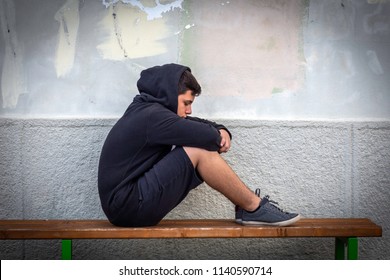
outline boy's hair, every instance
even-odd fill
[[[188,90],[190,90],[192,91],[192,95],[197,96],[199,96],[201,93],[201,87],[195,78],[189,70],[184,71],[184,72],[179,80],[178,91],[179,95],[184,93]]]

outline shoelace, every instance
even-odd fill
[[[271,205],[281,212],[284,213],[289,214],[289,212],[284,211],[279,205],[279,203],[273,200],[271,200],[269,195],[265,195],[263,198],[267,199],[270,204]],[[255,190],[255,194],[259,197],[261,192],[260,188],[258,188]]]
[[[266,198],[270,204],[271,205],[279,211],[286,214],[290,214],[289,212],[285,211],[280,207],[278,202],[274,201],[269,199],[269,195],[267,195],[263,198]]]
[[[267,195],[263,197],[268,200],[269,203],[278,210],[283,213],[288,214],[290,213],[285,211],[279,206],[279,203],[274,200],[271,200],[269,196],[270,195]],[[260,190],[259,193],[260,195]]]

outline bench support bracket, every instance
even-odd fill
[[[347,253],[347,259],[350,260],[354,260],[358,259],[358,238],[354,237],[342,238],[337,238],[336,236],[335,241],[335,258],[336,260],[340,260],[345,259],[345,253]],[[65,239],[63,240],[62,241],[62,260],[71,260],[72,258],[72,240],[70,239]]]
[[[357,260],[358,258],[358,238],[354,237],[342,238],[337,238],[336,236],[335,245],[335,259],[339,260],[344,259],[345,259],[345,252],[347,252],[347,259],[350,260]]]
[[[72,258],[72,240],[70,239],[65,239],[63,240],[62,241],[62,260],[71,260]]]

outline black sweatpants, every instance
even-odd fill
[[[132,227],[156,225],[160,221],[187,196],[188,193],[203,182],[185,151],[182,147],[177,147],[155,165],[135,182],[130,185],[126,188],[121,190],[121,196],[126,198],[126,203],[124,203],[122,209],[117,209],[115,217],[109,220],[115,225]]]

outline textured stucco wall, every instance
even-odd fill
[[[233,148],[225,157],[233,168],[252,189],[260,187],[263,194],[269,194],[288,210],[297,211],[307,217],[368,217],[383,227],[383,238],[361,239],[360,255],[361,259],[390,259],[390,211],[388,205],[390,198],[390,121],[313,121],[219,120],[232,130],[234,137]],[[107,133],[116,119],[0,119],[0,219],[105,218],[100,207],[97,191],[97,166],[101,147]],[[303,239],[211,240],[75,240],[74,255],[76,259],[146,259],[161,258],[228,259],[232,258],[255,259],[333,259],[333,239]],[[227,199],[207,186],[203,185],[191,193],[167,218],[234,218],[233,206]],[[51,259],[60,257],[60,243],[56,241],[0,241],[0,259]]]

